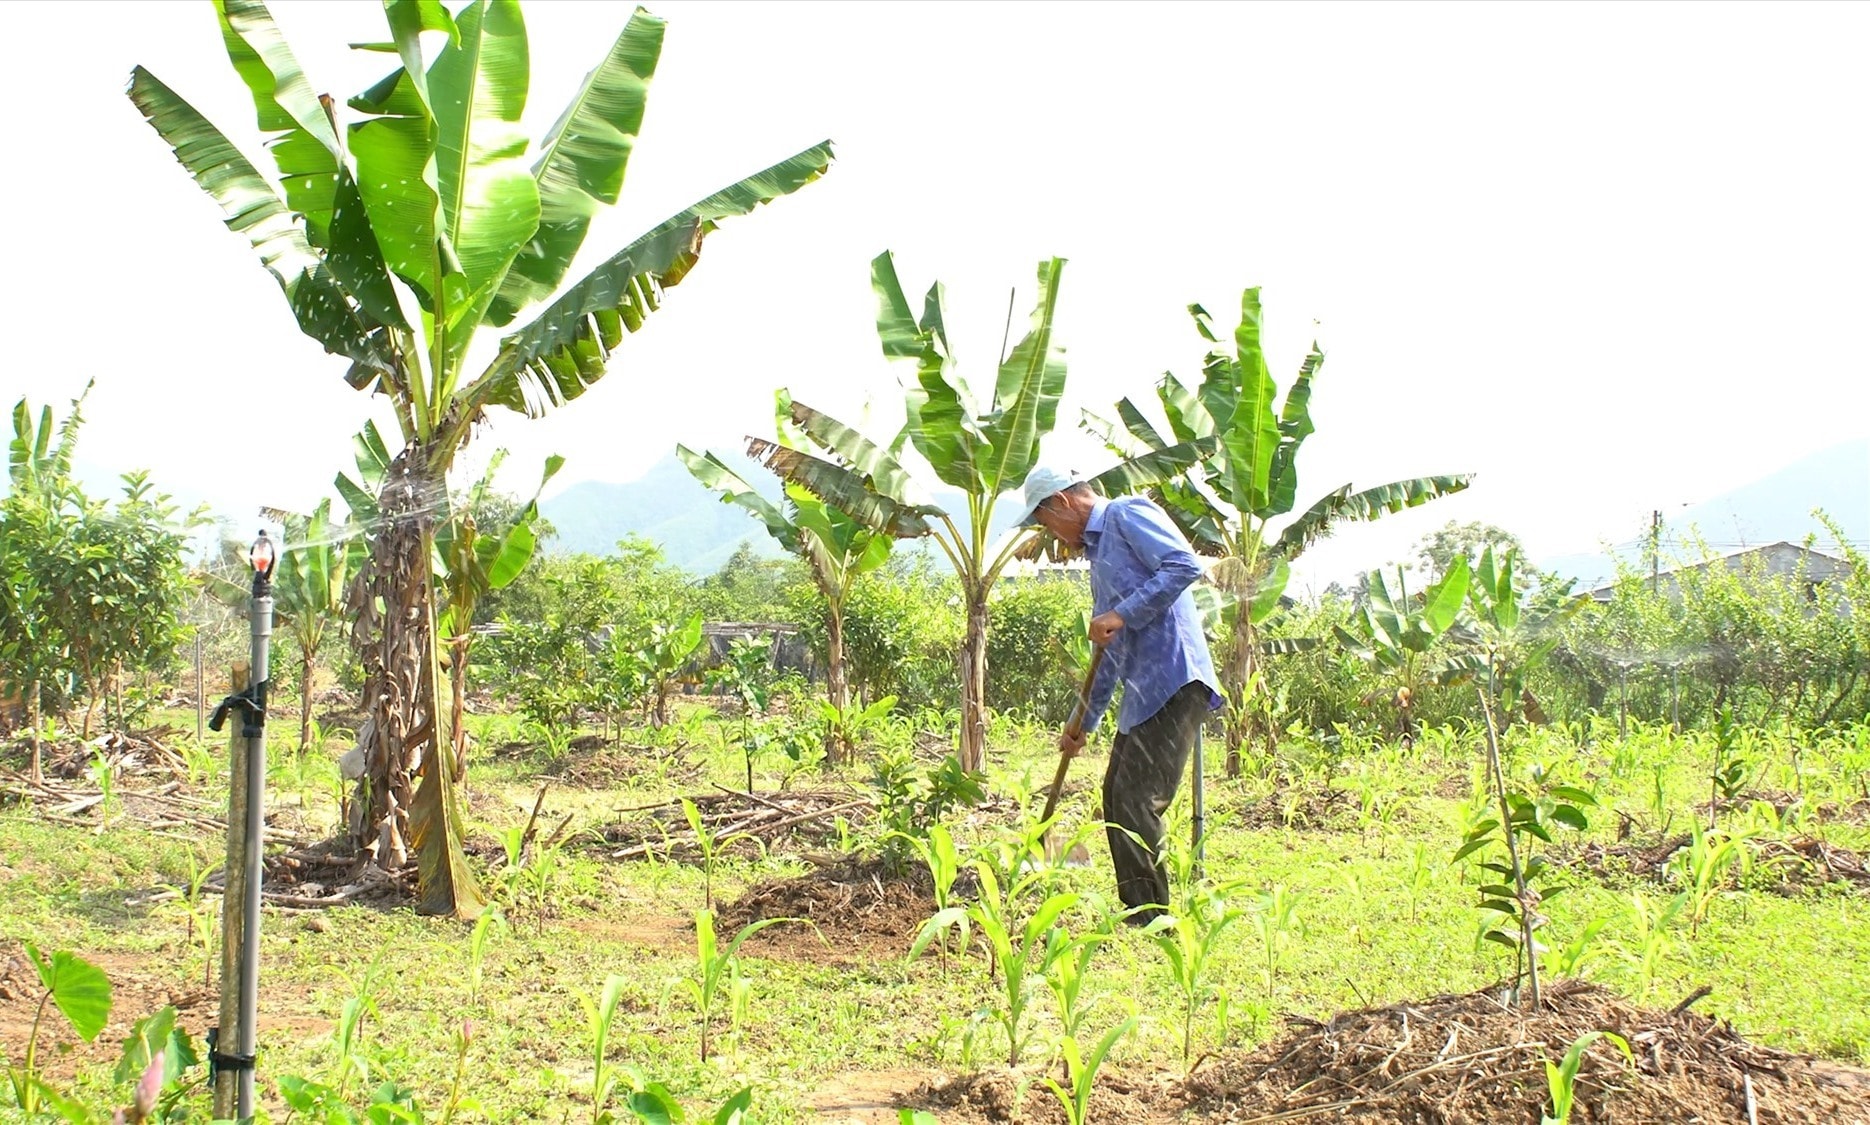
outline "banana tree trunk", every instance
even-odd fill
[[[1257,703],[1249,694],[1258,690],[1258,663],[1257,640],[1245,596],[1237,598],[1233,635],[1228,651],[1224,687],[1233,704],[1227,712],[1225,769],[1227,778],[1238,778],[1242,771],[1242,747],[1252,736]]]
[[[842,714],[849,705],[849,691],[844,651],[843,618],[841,606],[833,604],[827,613],[826,622],[827,650],[827,697],[830,704]],[[844,742],[841,723],[828,726],[825,744],[827,765],[838,766],[846,764],[852,749]]]
[[[419,913],[475,917],[484,905],[463,854],[461,818],[454,783],[453,742],[441,696],[432,585],[433,515],[445,483],[424,447],[411,443],[391,464],[379,496],[382,521],[352,593],[353,630],[364,671],[366,717],[358,736],[364,759],[352,804],[351,839],[366,862],[390,874],[401,870],[412,851],[418,862]]]
[[[988,609],[985,588],[967,590],[967,621],[959,662],[961,684],[960,765],[965,770],[976,771],[984,768],[986,741],[984,705],[987,664]]]

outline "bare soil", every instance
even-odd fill
[[[841,862],[794,878],[758,883],[720,911],[722,932],[727,935],[750,923],[768,918],[804,918],[813,926],[786,925],[769,927],[749,939],[743,950],[760,956],[792,958],[826,964],[846,964],[905,956],[923,924],[936,910],[932,882],[926,871],[918,868],[893,876],[881,861],[847,858]],[[957,881],[956,894],[972,893],[972,885]]]
[[[218,1021],[219,995],[196,981],[185,984],[176,981],[172,967],[160,957],[87,952],[86,959],[103,971],[111,983],[112,1005],[108,1024],[92,1043],[82,1042],[54,1006],[47,1005],[41,1025],[37,1059],[40,1071],[57,1087],[68,1083],[81,1069],[114,1065],[134,1022],[168,1005],[177,1008],[179,1024],[187,1030],[201,1051],[207,1028]],[[10,942],[0,947],[0,1046],[15,1063],[22,1061],[43,989],[21,946]],[[302,1014],[313,1006],[309,992],[280,1001],[278,985],[269,985],[257,1030],[299,1041],[330,1032],[330,1021]]]
[[[1245,802],[1237,808],[1239,823],[1248,829],[1287,829],[1314,831],[1336,830],[1355,822],[1356,798],[1347,791],[1326,785],[1287,789]]]

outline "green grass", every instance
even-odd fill
[[[684,864],[612,862],[576,840],[564,849],[553,907],[542,916],[520,903],[487,951],[480,997],[468,996],[468,927],[399,910],[340,908],[312,915],[268,911],[263,928],[263,1090],[282,1074],[327,1075],[333,1066],[330,1030],[363,969],[381,955],[384,968],[362,1043],[375,1069],[414,1088],[431,1109],[446,1100],[460,1021],[473,1020],[469,1089],[484,1109],[468,1119],[588,1118],[590,1066],[580,993],[596,995],[610,973],[626,981],[611,1056],[663,1082],[689,1107],[710,1107],[750,1083],[760,1121],[809,1120],[813,1093],[827,1077],[850,1070],[963,1067],[969,1017],[993,997],[983,960],[865,960],[848,967],[745,955],[752,1015],[738,1036],[717,1025],[717,1058],[699,1063],[696,1017],[680,980],[694,971],[691,917],[702,902],[701,872]],[[1228,930],[1211,971],[1232,1002],[1224,1040],[1212,1003],[1197,1018],[1197,1051],[1250,1046],[1277,1034],[1285,1013],[1322,1018],[1339,1009],[1483,988],[1511,971],[1503,950],[1479,943],[1470,867],[1447,862],[1459,839],[1459,809],[1480,750],[1468,740],[1436,735],[1413,751],[1287,741],[1282,781],[1208,779],[1210,875],[1296,890],[1304,929],[1269,988],[1259,936],[1249,921]],[[1704,983],[1714,991],[1697,1006],[1764,1044],[1870,1063],[1870,895],[1829,890],[1786,896],[1765,888],[1756,872],[1753,889],[1723,895],[1694,939],[1680,928],[1647,997],[1667,1007]],[[46,823],[29,808],[0,809],[0,855],[14,878],[0,901],[0,935],[97,959],[129,978],[119,986],[127,1004],[199,989],[203,963],[174,904],[133,905],[143,893],[186,882],[190,854],[213,863],[221,842],[153,834],[128,820],[105,833]],[[1662,828],[1653,812],[1654,766],[1665,766],[1661,821],[1682,831],[1706,793],[1710,756],[1702,740],[1642,729],[1619,741],[1600,726],[1582,747],[1557,730],[1515,732],[1508,749],[1518,775],[1535,759],[1601,794],[1588,839],[1614,842],[1622,809],[1639,837]],[[1161,952],[1127,929],[1095,956],[1086,993],[1104,996],[1085,1028],[1094,1037],[1135,1009],[1146,1017],[1112,1056],[1118,1066],[1177,1067],[1181,1020]],[[555,783],[546,796],[551,823],[572,812],[574,832],[606,823],[618,808],[744,782],[742,759],[699,707],[680,731],[624,733],[626,743],[689,744],[670,761],[700,770],[700,782],[650,770],[625,788],[593,790]],[[524,820],[542,778],[571,766],[536,747],[499,748],[520,735],[509,718],[477,716],[468,822],[479,837]],[[1607,918],[1588,976],[1627,994],[1638,990],[1628,896],[1639,887],[1659,901],[1667,888],[1631,879],[1611,885],[1573,871],[1570,890],[1550,904],[1549,942],[1564,944],[1592,918]],[[333,826],[336,742],[303,758],[274,747],[271,797],[286,821],[315,839]],[[1052,765],[1045,731],[1001,723],[996,732],[995,791],[1029,793],[1043,785]],[[1763,738],[1755,789],[1807,788],[1813,801],[1850,799],[1820,744],[1801,755],[1801,775]],[[1247,809],[1275,792],[1316,792],[1326,785],[1348,791],[1319,829],[1247,828]],[[1087,928],[1113,896],[1107,861],[1098,845],[1090,869],[1061,869],[1057,886],[1087,895],[1068,925]],[[805,869],[779,852],[765,859],[730,858],[716,874],[716,898],[729,902],[750,884]],[[111,1049],[85,1054],[69,1070],[79,1093],[105,1098]],[[1870,827],[1807,824],[1833,844],[1870,852]],[[1069,817],[1088,817],[1102,756],[1076,766],[1086,790],[1066,805]],[[1005,1051],[998,1033],[984,1026],[974,1035],[973,1062],[992,1067]],[[1035,1000],[1038,1062],[1046,1057],[1055,1023],[1048,996]],[[1418,843],[1429,857],[1429,878],[1411,910],[1410,879]],[[184,1023],[198,1037],[210,1005],[192,1009]],[[777,786],[783,761],[766,761],[762,788]],[[107,1038],[143,1012],[118,1010]],[[6,1039],[0,1049],[17,1059],[24,1045]],[[985,829],[958,829],[964,848]],[[833,783],[807,773],[794,787]],[[5,1006],[10,1029],[21,1001]]]

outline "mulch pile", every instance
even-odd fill
[[[787,956],[824,963],[899,958],[906,955],[923,924],[936,910],[932,880],[925,869],[916,867],[894,876],[881,861],[846,857],[838,863],[800,876],[756,884],[719,912],[723,934],[730,934],[752,922],[770,918],[803,918],[813,926],[771,926],[752,937],[744,948],[761,956]],[[955,896],[971,895],[978,889],[970,872],[963,872],[954,889]]]
[[[723,850],[756,842],[760,851],[782,841],[811,843],[821,847],[836,839],[839,816],[853,822],[867,816],[874,807],[870,800],[841,791],[805,791],[765,794],[747,793],[721,788],[718,792],[697,794],[687,798],[696,805],[705,829]],[[669,858],[700,860],[700,842],[679,799],[619,811],[631,816],[603,828],[598,837],[603,852],[613,859]]]
[[[1190,1109],[1236,1121],[1318,1119],[1446,1125],[1539,1121],[1542,1109],[1549,1109],[1545,1060],[1559,1061],[1573,1041],[1592,1031],[1613,1031],[1630,1042],[1635,1068],[1606,1040],[1589,1047],[1578,1074],[1572,1121],[1583,1123],[1776,1122],[1870,1122],[1870,1072],[1750,1044],[1723,1023],[1685,1009],[1639,1009],[1597,985],[1562,980],[1544,990],[1544,1008],[1532,1013],[1502,1007],[1496,993],[1484,992],[1343,1013],[1324,1023],[1298,1021],[1299,1029],[1246,1056],[1227,1057],[1184,1083]]]
[[[1809,835],[1782,839],[1765,839],[1752,842],[1754,871],[1771,873],[1770,889],[1785,895],[1828,884],[1843,884],[1859,892],[1870,892],[1870,870],[1863,856],[1849,848]],[[1589,842],[1577,851],[1575,861],[1599,878],[1607,880],[1634,877],[1666,885],[1680,881],[1672,866],[1676,856],[1691,845],[1691,836],[1683,833],[1656,840],[1632,839],[1616,843]]]
[[[1870,1121],[1870,1071],[1750,1044],[1725,1024],[1687,1009],[1701,992],[1671,1010],[1639,1009],[1597,985],[1564,980],[1547,987],[1538,1012],[1502,1007],[1497,990],[1345,1012],[1324,1023],[1296,1018],[1288,1034],[1250,1053],[1231,1052],[1210,1060],[1187,1079],[1118,1069],[1100,1071],[1090,1113],[1091,1120],[1137,1122],[1227,1121],[1236,1123],[1314,1121],[1458,1125],[1538,1125],[1550,1104],[1545,1063],[1560,1061],[1573,1041],[1593,1031],[1613,1031],[1629,1041],[1635,1066],[1603,1038],[1587,1049],[1575,1083],[1572,1121],[1581,1125],[1678,1125],[1692,1122],[1849,1125]],[[1067,1118],[1032,1066],[1016,1072],[990,1067],[978,1073],[927,1083],[905,1100],[936,1113],[941,1121],[1053,1125]]]

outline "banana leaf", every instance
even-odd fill
[[[698,258],[702,241],[724,218],[745,214],[816,179],[828,169],[833,154],[827,140],[704,199],[663,222],[607,260],[545,308],[530,323],[502,340],[500,351],[484,374],[460,393],[465,405],[495,404],[536,417],[574,399],[606,372],[609,356],[627,332],[635,332],[660,303],[661,290],[679,283]]]
[[[596,213],[618,201],[646,106],[648,86],[655,73],[666,29],[666,22],[639,8],[631,17],[602,62],[591,71],[543,143],[541,156],[532,169],[539,200],[538,231],[509,269],[487,313],[488,322],[502,326],[511,322],[522,307],[550,296],[563,281]]]

